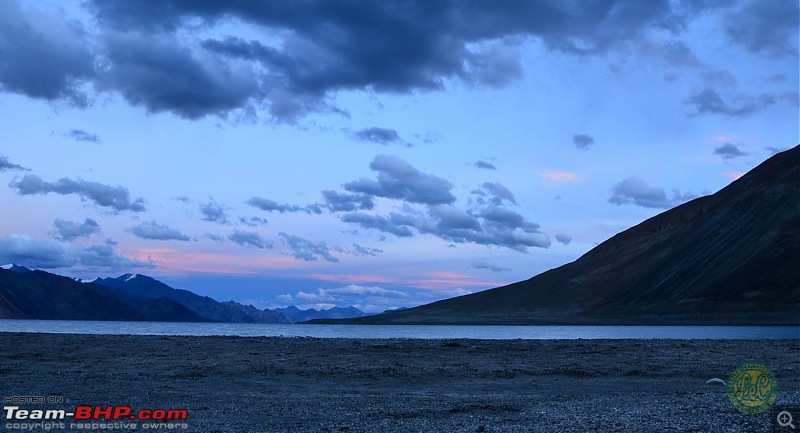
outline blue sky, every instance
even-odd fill
[[[0,203],[0,260],[83,278],[137,272],[222,300],[232,299],[262,307],[355,305],[368,311],[416,305],[519,281],[571,261],[614,234],[692,198],[713,193],[776,152],[798,144],[798,6],[796,1],[376,2],[344,1],[275,2],[167,1],[7,2],[0,14]]]

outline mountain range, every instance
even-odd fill
[[[98,278],[89,282],[82,281],[38,270],[31,270],[21,265],[0,265],[0,318],[15,319],[166,321],[253,323],[295,323],[313,319],[336,319],[358,317],[367,314],[353,307],[341,308],[335,307],[328,310],[302,310],[294,306],[275,310],[261,309],[231,301],[219,302],[209,297],[197,295],[191,291],[173,288],[153,278],[139,274],[126,274],[116,278]]]
[[[335,322],[367,324],[643,324],[746,325],[800,325],[800,145],[775,155],[715,194],[698,198],[666,211],[612,237],[573,262],[540,274],[528,280],[493,289],[404,310]]]
[[[106,320],[206,321],[256,323],[294,323],[299,322],[377,324],[478,324],[737,325],[800,325],[800,146],[776,154],[714,195],[697,198],[653,217],[608,239],[576,260],[514,284],[420,306],[369,316],[353,307],[316,311],[291,307],[269,310],[232,302],[221,302],[184,290],[175,289],[151,277],[135,274],[84,282],[17,265],[0,266],[0,318]]]

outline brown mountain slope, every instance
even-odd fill
[[[518,283],[410,309],[347,321],[351,323],[484,324],[800,324],[800,150],[799,146],[775,155],[714,195],[699,198],[660,214],[614,236],[573,262]]]

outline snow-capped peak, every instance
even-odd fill
[[[140,274],[127,274],[126,278],[123,280],[126,282],[131,280],[137,277]]]
[[[0,269],[8,270],[16,272],[30,272],[31,270],[23,266],[18,265],[13,263],[9,263],[11,264],[0,265]]]

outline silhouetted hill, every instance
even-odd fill
[[[248,323],[291,323],[290,319],[283,315],[269,310],[261,310],[233,302],[222,303],[206,296],[201,296],[187,290],[173,288],[153,278],[139,274],[126,274],[116,278],[96,279],[94,283],[113,288],[132,295],[148,298],[165,298],[173,300],[183,305],[200,316],[213,321]]]
[[[134,296],[96,284],[79,282],[69,278],[52,274],[42,271],[27,271],[0,269],[0,318],[17,319],[84,320],[183,321],[206,321],[182,305],[170,299],[148,299]]]
[[[775,155],[715,194],[699,198],[662,213],[612,237],[573,262],[518,283],[405,310],[345,321],[349,323],[466,324],[800,324],[800,150],[799,146]]]

